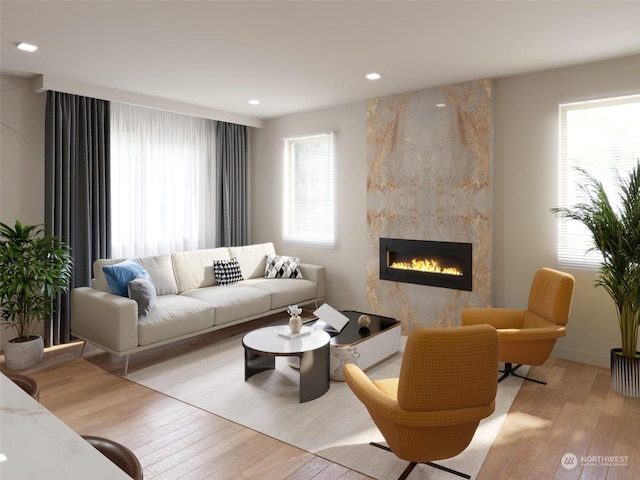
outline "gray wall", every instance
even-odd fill
[[[44,220],[44,122],[46,96],[33,94],[31,90],[31,81],[3,76],[0,83],[0,221],[13,226],[17,218],[24,224],[42,224]],[[3,326],[0,330],[0,345],[16,335],[14,331]],[[40,324],[37,332],[42,334],[44,324]]]

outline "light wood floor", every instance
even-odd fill
[[[175,479],[346,480],[365,480],[371,478],[131,382],[121,377],[124,360],[87,345],[81,358],[82,343],[47,349],[42,364],[23,372],[38,380],[41,388],[41,403],[77,432],[108,437],[127,445],[140,459],[147,480]],[[619,479],[640,479],[640,400],[617,395],[609,389],[609,371],[605,369],[551,357],[545,365],[531,369],[530,376],[548,381],[547,387],[525,381],[476,480]],[[197,337],[193,339],[135,355],[131,358],[130,371],[214,342],[247,329],[246,325]],[[418,466],[408,479],[429,479],[429,466]],[[574,469],[563,468],[561,460],[566,453],[573,453],[578,458]],[[606,456],[619,456],[617,465],[607,465]],[[263,320],[251,323],[252,328],[268,321]],[[389,454],[372,450],[372,455]],[[593,465],[583,465],[583,460],[590,460]],[[3,360],[0,367],[5,372]]]

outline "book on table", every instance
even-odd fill
[[[329,305],[325,303],[313,312],[318,318],[314,325],[314,328],[320,328],[330,333],[339,334],[349,322],[349,318]]]

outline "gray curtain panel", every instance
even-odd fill
[[[47,232],[61,237],[71,248],[71,253],[74,260],[73,273],[70,289],[91,284],[93,260],[110,257],[110,209],[109,202],[110,186],[109,175],[110,137],[110,102],[74,95],[50,91],[47,95],[45,130],[45,227]],[[68,293],[59,299],[58,312],[45,327],[45,343],[50,344],[68,343],[71,339],[69,316],[70,304]]]
[[[216,205],[217,213],[216,246],[241,246],[248,244],[248,174],[247,127],[223,122],[217,122],[216,131],[217,198]]]

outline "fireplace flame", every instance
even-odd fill
[[[408,262],[395,262],[391,263],[390,268],[423,272],[434,273],[457,276],[463,276],[463,272],[454,267],[441,267],[436,260],[430,259],[424,259],[420,260],[415,258]]]

